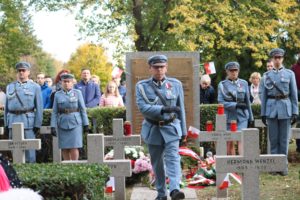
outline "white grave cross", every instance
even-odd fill
[[[34,149],[41,149],[41,140],[39,139],[24,139],[24,127],[23,123],[13,123],[12,126],[12,139],[10,140],[0,140],[0,150],[7,150],[12,151],[13,157],[13,162],[16,163],[25,163],[25,150]]]
[[[259,200],[259,172],[274,172],[283,171],[287,166],[286,160],[286,156],[282,154],[260,155],[259,142],[259,129],[244,129],[242,135],[242,151],[240,156],[216,156],[216,173],[229,173],[236,172],[242,174],[242,199],[247,200]]]
[[[227,131],[227,124],[226,115],[216,115],[216,131],[209,132],[205,131],[200,131],[199,138],[198,136],[199,142],[216,142],[216,155],[227,155],[227,141],[240,141],[241,139],[241,133],[240,131],[236,132]],[[216,185],[219,186],[223,181],[227,174],[228,173],[217,173],[216,176]],[[220,198],[227,198],[227,189],[220,190],[217,186],[217,197]]]
[[[113,136],[104,136],[104,143],[105,147],[109,146],[113,146],[114,154],[114,159],[125,159],[125,152],[124,150],[125,146],[141,145],[141,138],[139,135],[125,136],[124,135],[123,123],[123,119],[113,119]]]

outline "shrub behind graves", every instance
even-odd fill
[[[24,187],[32,188],[33,190],[38,191],[45,199],[50,200],[81,199],[97,200],[104,198],[104,191],[105,183],[108,178],[110,173],[110,169],[106,165],[90,164],[22,164],[20,165],[15,165],[15,168],[19,176],[23,183]]]

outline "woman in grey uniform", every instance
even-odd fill
[[[74,80],[73,82],[74,76],[71,74],[61,74],[62,86],[62,90],[56,92],[54,99],[53,108],[51,119],[51,133],[55,136],[57,130],[59,143],[59,148],[62,149],[62,155],[64,160],[78,160],[79,156],[79,152],[78,148],[81,148],[83,145],[82,132],[88,132],[88,119],[86,109],[81,91],[73,88]]]

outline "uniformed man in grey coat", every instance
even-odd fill
[[[263,123],[268,126],[269,132],[269,137],[271,148],[271,154],[281,154],[288,155],[288,147],[290,135],[290,131],[291,125],[295,123],[297,119],[298,111],[298,104],[297,89],[295,77],[294,73],[290,70],[285,68],[282,63],[283,63],[285,51],[279,48],[270,50],[270,56],[272,59],[274,64],[274,68],[269,71],[264,73],[262,81],[260,84],[263,85],[261,93],[261,114]],[[288,174],[288,165],[285,170],[279,173],[280,175],[285,176]]]
[[[35,135],[39,132],[40,126],[42,125],[43,113],[43,103],[41,91],[40,86],[29,79],[31,65],[26,62],[20,62],[16,64],[17,76],[17,80],[9,84],[6,89],[6,99],[4,119],[5,127],[6,131],[4,132],[9,132],[10,139],[12,135],[12,123],[22,122],[24,125],[24,137],[27,139],[35,139]],[[26,162],[33,163],[36,161],[36,154],[35,150],[26,150],[25,153]]]
[[[178,153],[180,140],[185,141],[187,132],[186,127],[186,122],[184,104],[184,97],[182,83],[177,79],[168,77],[165,75],[167,71],[167,57],[163,55],[154,55],[148,59],[149,69],[153,77],[138,82],[136,86],[136,102],[138,107],[144,118],[142,126],[141,134],[144,141],[148,146],[152,164],[156,179],[156,187],[158,194],[156,200],[167,200],[166,179],[165,171],[170,180],[169,186],[171,199],[173,200],[184,199],[185,197],[184,193],[180,191],[181,168],[180,163],[180,156]]]

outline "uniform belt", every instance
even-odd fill
[[[267,98],[272,99],[277,99],[275,100],[283,99],[287,99],[288,97],[288,95],[278,95],[274,96],[268,95]]]
[[[60,114],[67,114],[75,112],[79,112],[79,109],[77,108],[75,109],[59,109],[58,112]]]
[[[7,112],[18,115],[23,114],[34,112],[34,109],[30,109],[26,110],[10,110]]]
[[[168,120],[157,121],[146,118],[145,120],[154,125],[159,126],[161,126],[159,127],[167,125],[173,122],[176,118],[175,116],[174,118],[172,118]]]

